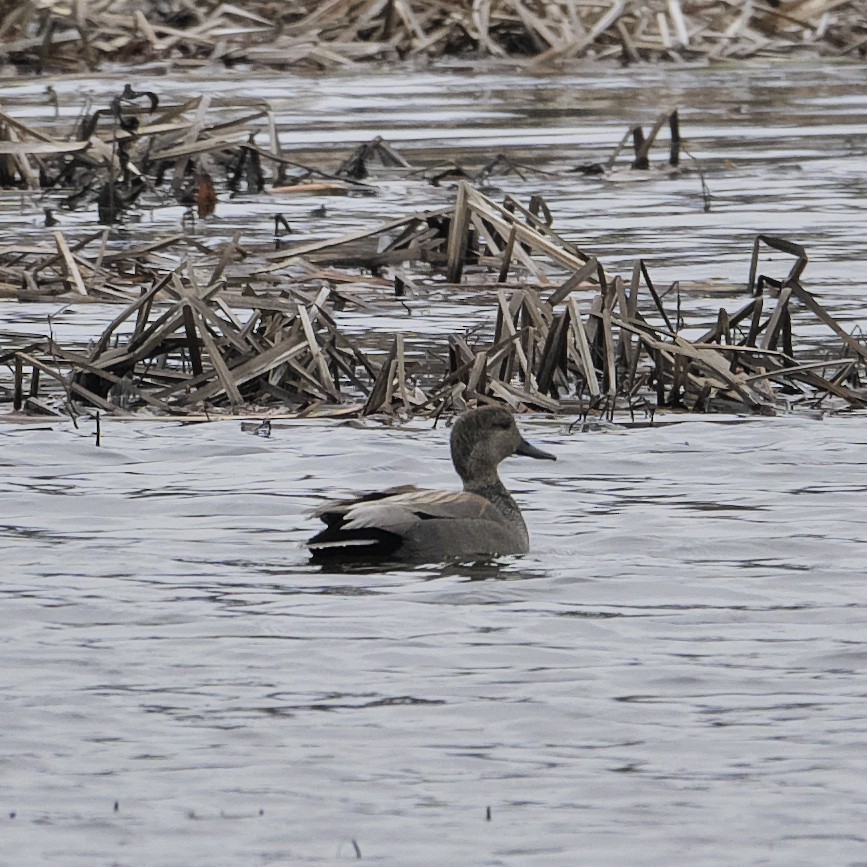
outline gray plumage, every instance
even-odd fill
[[[327,526],[308,542],[313,558],[319,560],[388,557],[419,562],[429,562],[451,557],[524,553],[529,550],[529,536],[519,507],[499,478],[498,465],[505,458],[515,454],[556,461],[555,456],[540,450],[525,441],[518,430],[512,413],[501,407],[484,407],[464,413],[454,424],[450,441],[452,461],[463,483],[463,490],[451,492],[419,489],[411,486],[395,488],[346,501],[327,504],[315,512]]]

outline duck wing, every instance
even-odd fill
[[[443,519],[466,520],[476,519],[502,521],[502,515],[488,500],[476,494],[464,492],[453,492],[413,489],[371,501],[363,501],[350,506],[344,514],[346,529],[360,529],[366,527],[376,527],[403,535],[422,521],[430,519]]]
[[[396,553],[407,538],[425,521],[493,522],[503,524],[503,515],[485,498],[473,493],[428,490],[407,486],[367,495],[357,499],[327,504],[314,513],[326,523],[326,528],[309,540],[308,544],[314,557],[341,556],[386,556]]]
[[[377,501],[397,495],[414,492],[421,490],[412,485],[405,485],[391,488],[381,491],[368,493],[362,496],[346,500],[328,502],[316,509],[312,514],[324,520],[330,515],[344,515],[347,509],[363,504]]]

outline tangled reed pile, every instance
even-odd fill
[[[215,62],[277,67],[337,68],[363,61],[384,61],[462,56],[499,58],[530,64],[566,62],[583,57],[624,62],[703,60],[777,55],[803,49],[838,56],[863,56],[867,50],[867,3],[863,0],[774,0],[733,3],[722,0],[600,0],[296,0],[288,3],[277,0],[202,0],[0,0],[0,63],[12,64],[21,71],[95,69],[106,61],[124,63],[158,62],[187,66]]]
[[[122,309],[102,332],[75,346],[44,335],[0,334],[0,402],[27,413],[134,412],[186,417],[219,414],[429,414],[492,402],[553,413],[590,414],[733,411],[770,414],[795,408],[859,408],[867,406],[867,341],[845,329],[802,282],[808,259],[805,248],[784,238],[757,236],[737,309],[720,308],[715,321],[685,321],[678,283],[658,289],[643,258],[637,258],[628,280],[608,273],[599,258],[557,233],[554,215],[540,192],[524,204],[511,194],[497,202],[478,188],[528,170],[500,154],[473,175],[454,164],[418,169],[381,138],[361,145],[330,173],[295,162],[281,150],[270,105],[261,100],[218,100],[200,96],[173,105],[128,86],[104,108],[87,110],[69,136],[61,138],[0,111],[0,187],[65,194],[61,205],[78,211],[95,206],[99,222],[113,227],[142,197],[167,195],[206,217],[218,203],[215,186],[232,190],[243,184],[248,195],[294,191],[313,197],[337,191],[376,194],[380,180],[453,189],[453,206],[401,215],[342,236],[276,243],[277,250],[246,244],[240,234],[210,246],[184,230],[132,243],[111,228],[93,227],[73,238],[53,226],[38,244],[15,238],[0,246],[0,296],[14,302],[120,304]],[[358,334],[341,325],[345,311],[362,312],[369,322],[416,302],[434,308],[442,297],[489,309],[487,320],[469,330],[457,322],[447,340],[396,333],[386,342],[370,327]],[[578,167],[590,177],[604,177],[625,155],[631,172],[647,171],[651,146],[668,130],[667,167],[676,172],[681,155],[678,111],[661,113],[649,131],[630,127],[608,161]],[[791,261],[786,274],[761,264],[781,253]],[[827,337],[816,345],[816,325]]]
[[[867,407],[867,342],[847,332],[800,281],[807,264],[806,250],[782,238],[756,237],[747,286],[748,302],[733,312],[721,307],[717,320],[696,339],[683,336],[690,325],[666,306],[643,260],[636,261],[630,281],[608,275],[599,260],[557,235],[543,200],[527,210],[510,197],[500,205],[461,180],[454,208],[410,214],[367,231],[297,245],[244,262],[247,256],[236,238],[221,250],[197,249],[180,236],[118,255],[106,255],[104,233],[72,248],[58,231],[55,250],[6,246],[0,264],[7,279],[18,273],[22,300],[98,298],[127,304],[104,331],[86,347],[65,347],[51,336],[0,350],[0,360],[13,374],[5,395],[14,410],[51,414],[78,412],[82,403],[113,414],[141,409],[162,415],[269,412],[281,414],[427,414],[498,402],[523,410],[613,417],[616,411],[652,415],[657,410],[777,412],[798,407]],[[491,300],[490,323],[483,333],[452,333],[445,356],[429,351],[409,358],[403,334],[396,334],[388,351],[349,338],[338,325],[338,313],[352,304],[375,316],[378,297],[422,296],[450,289]],[[796,316],[825,327],[836,342],[821,352],[798,350],[792,323]],[[787,275],[759,274],[760,255],[766,247],[792,257]],[[39,392],[46,377],[55,382],[54,407]],[[423,261],[434,273],[410,275],[412,264]],[[65,396],[65,411],[57,407],[57,385]],[[374,277],[360,276],[359,261]],[[387,265],[392,277],[375,277]],[[272,282],[277,273],[284,278],[279,289]]]

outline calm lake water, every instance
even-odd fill
[[[302,542],[317,528],[309,512],[325,498],[402,482],[453,488],[446,427],[421,420],[392,428],[325,421],[281,422],[267,440],[241,431],[238,423],[104,422],[102,447],[95,447],[93,422],[0,426],[0,545],[4,563],[0,605],[0,865],[296,865],[355,861],[394,865],[865,865],[867,701],[867,431],[864,413],[835,418],[696,419],[652,428],[569,431],[570,419],[521,418],[526,437],[559,456],[557,464],[512,459],[502,471],[525,510],[533,552],[485,564],[444,564],[375,571],[332,572],[309,565]],[[218,82],[224,92],[275,99],[285,144],[335,151],[379,134],[429,160],[431,135],[481,165],[483,152],[544,148],[540,161],[560,167],[606,157],[628,124],[680,104],[691,151],[702,157],[715,200],[710,214],[702,212],[697,176],[556,180],[547,195],[562,229],[616,271],[646,247],[662,275],[711,285],[691,302],[710,311],[745,281],[751,240],[757,230],[789,234],[812,252],[804,282],[850,323],[862,322],[865,248],[864,164],[867,116],[863,66],[780,66],[707,70],[595,71],[566,77],[422,72],[255,80],[241,72]],[[445,204],[452,193],[402,182],[383,185],[380,198],[339,200],[327,225],[302,224],[311,236],[428,204]],[[269,210],[308,212],[311,201],[261,204],[259,225],[243,199],[225,205],[202,235],[224,238],[242,224],[262,242],[273,229]],[[54,325],[79,335],[96,332],[118,311],[85,306],[68,310]],[[48,308],[4,305],[2,331],[43,332]],[[4,234],[29,226],[34,238],[48,237],[27,205],[3,215]],[[42,84],[11,85],[3,106],[17,117]],[[432,305],[415,319],[433,334],[455,314]],[[158,83],[179,96],[201,91],[204,78]],[[69,113],[81,79],[54,83]],[[161,232],[182,213],[167,206],[152,216]],[[528,192],[540,183],[509,178],[502,186]],[[71,215],[67,228],[89,229],[91,216]],[[109,93],[124,78],[87,84]]]

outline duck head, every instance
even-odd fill
[[[483,407],[463,413],[456,421],[452,430],[450,442],[452,460],[456,470],[464,483],[484,481],[497,476],[497,467],[502,460],[512,455],[520,455],[539,459],[556,460],[554,455],[537,448],[526,441],[518,430],[513,414],[507,409],[500,407]]]

